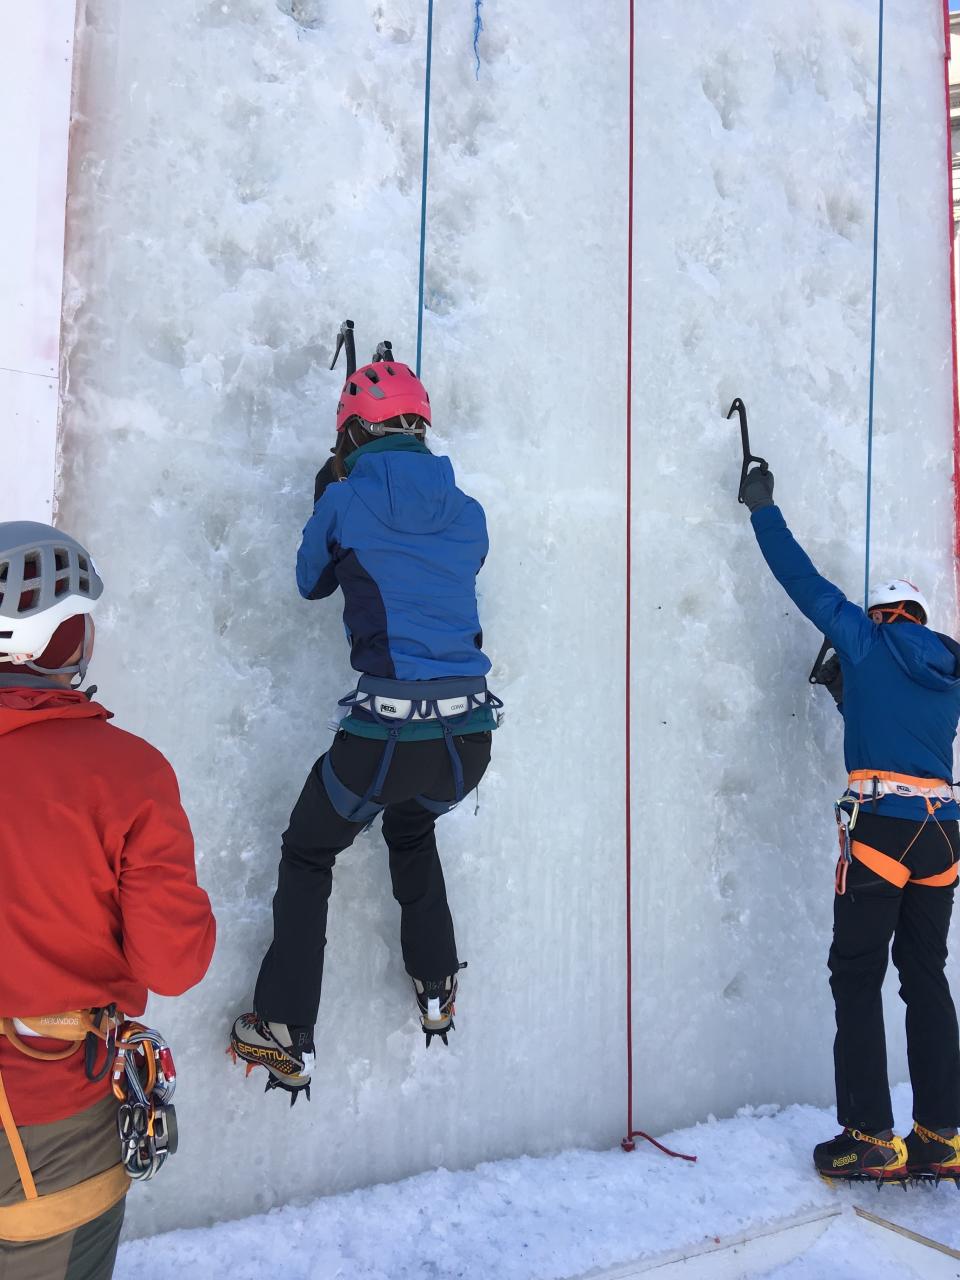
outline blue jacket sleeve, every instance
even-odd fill
[[[832,643],[840,655],[854,663],[862,659],[873,645],[875,628],[862,609],[847,600],[839,588],[820,575],[807,555],[793,537],[778,507],[774,505],[754,511],[751,520],[760,549],[773,574],[797,607]]]
[[[329,596],[337,589],[338,583],[334,569],[334,556],[337,549],[339,521],[338,505],[335,498],[339,490],[339,485],[325,489],[316,504],[312,515],[304,528],[300,547],[297,554],[296,578],[299,592],[306,599],[314,600]]]

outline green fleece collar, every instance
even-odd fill
[[[367,443],[358,448],[344,460],[344,466],[348,476],[357,462],[362,456],[387,451],[406,451],[430,454],[430,451],[425,444],[413,437],[398,435],[385,436]]]

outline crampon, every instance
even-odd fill
[[[455,1000],[458,988],[457,972],[441,979],[412,979],[418,1004],[421,1026],[426,1038],[426,1047],[429,1048],[434,1037],[439,1037],[446,1047],[448,1043],[448,1033],[454,1029]],[[464,961],[458,966],[459,970],[467,967]]]
[[[176,1071],[171,1049],[159,1033],[136,1022],[124,1021],[117,1027],[112,1080],[113,1091],[119,1102],[118,1121],[122,1162],[131,1180],[146,1180],[154,1177],[166,1161],[177,1150],[178,1136],[175,1109],[171,1102],[176,1086]]]
[[[245,1062],[248,1077],[257,1066],[263,1066],[268,1073],[264,1092],[280,1089],[290,1093],[290,1105],[294,1106],[301,1094],[310,1100],[310,1082],[314,1059],[312,1036],[310,1028],[290,1028],[285,1024],[267,1022],[251,1012],[237,1017],[231,1032],[231,1043],[226,1051],[235,1063],[239,1058]]]

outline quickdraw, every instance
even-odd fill
[[[170,1047],[159,1033],[136,1022],[127,1021],[121,1024],[116,1036],[116,1056],[113,1067],[113,1091],[119,1102],[118,1127],[121,1145],[121,1160],[130,1178],[139,1181],[151,1179],[162,1168],[168,1157],[176,1152],[178,1143],[176,1113],[171,1101],[176,1088],[176,1071]]]
[[[851,832],[855,825],[859,811],[859,802],[854,802],[852,812],[845,809],[842,800],[834,803],[834,810],[838,836],[839,854],[835,875],[835,891],[838,896],[843,896],[846,892],[848,869],[852,861]]]

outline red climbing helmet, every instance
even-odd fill
[[[346,346],[348,373],[337,408],[336,430],[342,432],[350,419],[357,418],[362,426],[367,429],[396,417],[420,418],[429,426],[431,419],[429,396],[419,379],[410,368],[394,359],[391,342],[379,343],[372,363],[357,369],[355,365],[353,321],[345,321],[340,329],[331,369],[335,364],[342,347]]]
[[[337,409],[337,432],[342,431],[350,418],[357,417],[363,426],[380,423],[398,416],[415,415],[430,423],[430,406],[428,394],[420,381],[408,366],[383,360],[362,367],[347,378]]]

